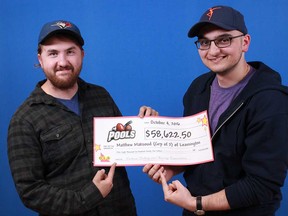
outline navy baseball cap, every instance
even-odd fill
[[[82,37],[79,29],[76,25],[71,22],[62,20],[58,20],[58,21],[49,22],[43,25],[42,29],[41,29],[38,40],[38,44],[42,44],[47,38],[55,34],[61,33],[64,34],[68,34],[70,35],[78,41],[81,46],[85,45],[84,44],[84,41]]]
[[[244,34],[247,34],[248,32],[245,24],[244,17],[240,12],[230,7],[226,6],[215,6],[213,7],[208,9],[201,17],[198,23],[197,23],[190,29],[188,33],[188,37],[192,38],[193,37],[198,36],[200,31],[202,27],[208,24],[211,24],[219,27],[225,30],[238,30]]]

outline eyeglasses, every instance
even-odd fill
[[[231,44],[232,39],[244,36],[244,34],[236,36],[222,36],[213,40],[203,39],[205,38],[200,39],[196,41],[195,40],[195,44],[197,48],[197,49],[204,50],[208,50],[210,47],[212,42],[219,48],[224,48],[230,46]]]

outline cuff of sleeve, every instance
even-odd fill
[[[82,188],[81,192],[82,204],[88,208],[89,209],[95,208],[100,203],[104,200],[103,196],[102,195],[98,189],[93,183],[92,180],[91,182],[87,184],[84,188]]]
[[[233,194],[235,194],[235,192],[233,192],[233,188],[229,187],[227,187],[226,189],[225,187],[225,192],[227,200],[231,209],[233,209],[237,206],[236,204],[236,200],[234,198]]]
[[[249,194],[249,189],[248,192],[246,187],[244,187],[244,183],[240,182],[238,184],[229,186],[230,187],[225,188],[226,197],[230,206],[231,209],[240,208],[246,207],[252,204],[253,204],[253,202],[250,194],[250,197]]]

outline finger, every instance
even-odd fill
[[[177,188],[175,184],[171,183],[168,185],[168,186],[170,190],[174,191],[178,189]]]
[[[147,114],[147,115],[144,116],[159,116],[159,114],[156,110],[152,109],[151,108],[150,115]]]
[[[159,112],[155,111],[154,110],[153,116],[159,116]]]
[[[103,169],[99,170],[98,170],[95,177],[96,177],[96,180],[99,181],[105,179],[106,174],[105,176],[105,170]]]
[[[153,165],[151,169],[148,171],[148,174],[152,179],[154,175],[157,174],[158,170],[159,170],[160,166],[159,164],[155,164],[157,165]],[[154,177],[156,178],[157,175]]]
[[[160,176],[159,171],[157,172],[151,177],[154,182],[159,183],[161,181],[161,177]]]
[[[165,177],[166,180],[166,171],[162,165],[159,170],[159,172],[161,172]],[[153,181],[157,181],[156,182],[161,184],[161,177],[159,173],[159,177]]]
[[[143,172],[146,173],[148,173],[151,168],[152,168],[153,164],[146,164],[143,168]]]
[[[147,113],[151,111],[151,108],[147,106],[141,106],[139,110],[139,112],[138,116],[141,118],[144,118],[142,117],[147,116]]]
[[[178,187],[183,186],[179,180],[174,180],[176,181],[172,181],[172,185],[176,188],[180,188]]]
[[[144,115],[145,117],[150,116],[152,112],[152,108],[150,107],[146,107],[146,109],[144,113]]]
[[[116,165],[116,163],[114,162],[111,167],[108,174],[108,178],[113,179],[115,171]]]
[[[165,192],[169,190],[169,186],[168,185],[165,177],[163,173],[161,172],[159,172],[161,180],[161,182],[164,194],[167,193]]]
[[[154,171],[155,171],[154,175],[151,177],[153,180],[154,181],[157,183],[161,183],[161,178],[159,172],[160,174],[160,172],[164,174],[165,177],[165,173],[166,173],[164,168],[162,165],[161,168],[159,164],[155,169]]]

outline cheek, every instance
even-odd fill
[[[71,59],[70,63],[74,66],[73,67],[77,68],[81,68],[82,66],[82,58],[77,58],[75,59]]]
[[[50,70],[54,68],[55,66],[55,62],[51,61],[42,61],[41,64],[41,68],[43,69]]]
[[[78,66],[82,65],[82,59],[79,58],[79,60],[77,60],[77,64]]]
[[[205,58],[207,52],[199,51],[198,52],[198,53],[200,57],[202,60],[202,62]]]

